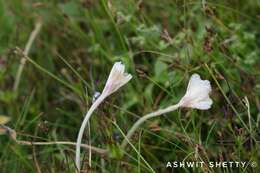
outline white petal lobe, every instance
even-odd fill
[[[107,81],[102,93],[105,97],[113,93],[128,82],[129,82],[132,77],[132,75],[127,73],[125,73],[125,66],[120,62],[116,62],[113,66],[110,73]]]
[[[198,74],[193,74],[190,79],[189,82],[186,93],[180,101],[179,103],[181,107],[187,107],[199,109],[203,110],[210,109],[213,102],[210,98],[209,95],[212,89],[211,88],[210,82],[207,80],[202,80]]]

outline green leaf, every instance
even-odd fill
[[[158,77],[162,74],[162,72],[166,71],[167,67],[167,64],[158,59],[155,64],[155,76]]]
[[[158,82],[165,84],[165,82],[169,81],[168,80],[167,68],[167,64],[162,61],[159,59],[158,59],[155,64],[154,68],[155,72],[155,80]]]
[[[119,146],[113,144],[109,146],[109,152],[110,150],[109,157],[118,159],[122,158],[123,154],[123,153]]]
[[[73,17],[79,17],[81,16],[79,5],[75,2],[71,1],[69,2],[64,4],[60,4],[59,7],[61,8],[62,12],[68,16]]]

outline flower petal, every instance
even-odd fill
[[[213,103],[212,99],[208,98],[209,99],[198,102],[194,103],[191,107],[202,110],[206,110],[211,108],[211,106]]]
[[[121,87],[127,83],[132,77],[133,76],[125,72],[125,66],[120,62],[116,62],[113,66],[111,70],[110,74],[107,81],[102,93],[105,96],[107,96],[113,93],[119,89]]]
[[[209,97],[209,93],[212,91],[210,83],[208,80],[202,80],[198,74],[193,74],[190,79],[189,82],[186,93],[180,101],[179,104],[183,107],[188,107],[200,109],[205,110],[205,109],[209,109],[212,103],[212,101]]]

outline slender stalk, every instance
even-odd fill
[[[90,148],[89,153],[89,168],[91,168],[92,164],[91,165],[92,157],[92,153]],[[88,138],[91,139],[91,132],[90,129],[91,131],[90,122],[87,123],[88,127]],[[91,147],[91,140],[89,140],[89,144]]]
[[[128,142],[134,133],[139,127],[142,124],[147,120],[151,118],[159,116],[166,113],[174,111],[180,107],[179,102],[178,104],[170,106],[166,108],[157,110],[158,111],[152,112],[150,113],[145,115],[135,122],[135,123],[132,127],[128,132],[121,145],[122,149],[123,149],[127,146]]]
[[[126,139],[129,144],[138,155],[138,157],[140,157],[152,173],[156,173],[155,172],[153,169],[150,165],[138,151],[135,147],[128,139],[119,126],[114,122],[113,123],[117,128],[125,139]]]
[[[50,141],[46,142],[42,141],[33,141],[17,140],[17,135],[16,131],[7,126],[0,124],[0,132],[3,132],[0,134],[5,134],[17,143],[17,144],[22,145],[26,145],[30,146],[37,145],[71,145],[76,146],[76,144],[75,142],[67,141]],[[94,152],[102,155],[106,155],[108,152],[108,150],[92,146],[85,144],[81,144],[81,147],[85,149],[90,149]]]
[[[242,124],[249,133],[250,133],[250,129],[248,128],[246,124],[241,117],[239,113],[233,105],[225,93],[220,84],[213,73],[209,66],[205,63],[205,65],[210,74],[218,87],[220,90],[223,96],[224,97],[228,104],[232,109],[239,119]],[[256,139],[253,140],[257,141]]]
[[[26,56],[28,55],[32,45],[34,41],[41,29],[42,25],[42,23],[41,22],[37,22],[34,29],[31,33],[28,41],[23,52]],[[25,57],[22,57],[20,63],[19,68],[18,68],[16,76],[15,81],[13,88],[14,91],[18,91],[16,90],[18,89],[21,78],[22,73],[27,60]]]
[[[31,146],[36,145],[71,145],[75,146],[76,144],[75,142],[65,141],[59,141],[43,142],[38,142],[30,141],[16,140],[17,143],[21,145],[33,145]],[[96,153],[103,155],[104,155],[108,152],[106,151],[108,150],[100,148],[92,146],[90,146],[86,144],[81,144],[80,146],[85,149],[91,150]]]
[[[245,100],[245,104],[247,108],[247,112],[248,116],[249,125],[250,135],[252,132],[252,127],[251,116],[250,109],[250,105],[249,101],[247,97],[245,97],[244,100]]]
[[[88,121],[90,117],[94,111],[101,103],[105,98],[104,94],[103,96],[102,94],[92,105],[86,115],[82,123],[78,134],[76,146],[76,155],[75,159],[76,165],[77,170],[80,172],[80,148],[83,135],[85,127],[86,126]]]

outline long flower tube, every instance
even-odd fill
[[[145,115],[135,122],[135,123],[128,132],[125,139],[123,141],[121,145],[122,148],[125,148],[128,143],[127,139],[129,140],[137,129],[138,129],[140,125],[144,123],[147,120],[154,117],[160,116],[160,115],[174,111],[181,107],[193,108],[203,110],[211,109],[210,108],[212,104],[214,102],[210,99],[209,94],[211,91],[211,86],[209,81],[207,80],[202,80],[198,74],[193,74],[190,79],[189,82],[186,93],[185,94],[177,104],[169,106],[169,107],[155,111]]]
[[[98,106],[102,103],[104,99],[116,91],[128,82],[129,82],[132,77],[133,76],[125,72],[125,66],[120,62],[116,62],[113,66],[109,75],[108,79],[104,88],[101,94],[95,101],[90,108],[85,117],[82,123],[78,134],[76,146],[76,155],[75,159],[76,167],[77,171],[80,172],[80,166],[81,168],[80,161],[80,148],[83,135],[85,128],[92,114]]]
[[[121,145],[121,148],[125,148],[126,147],[128,143],[127,139],[130,139],[134,133],[139,127],[142,124],[147,120],[154,117],[160,116],[160,115],[174,111],[179,108],[180,105],[178,104],[174,105],[168,107],[164,109],[161,109],[154,112],[152,112],[142,117],[135,122],[135,123],[128,132],[125,139],[123,141]]]
[[[75,159],[76,165],[78,170],[80,171],[80,148],[84,131],[88,121],[90,117],[94,111],[102,102],[105,98],[102,96],[100,96],[92,105],[86,115],[81,125],[81,127],[78,134],[76,146],[76,161]]]

